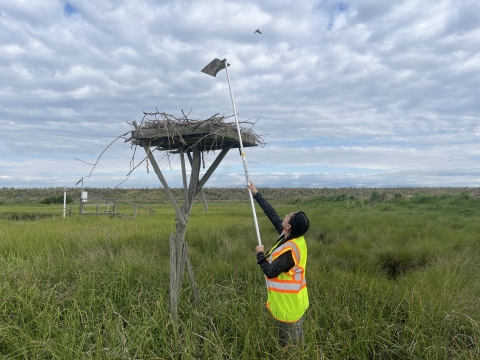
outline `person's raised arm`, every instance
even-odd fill
[[[281,233],[283,229],[282,224],[282,220],[271,205],[268,203],[258,191],[254,184],[251,181],[247,186],[251,191],[254,198],[272,223],[279,234]]]

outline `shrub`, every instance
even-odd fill
[[[64,202],[64,197],[63,195],[60,195],[56,196],[49,196],[39,202],[42,204],[63,204]],[[73,197],[70,195],[66,195],[66,203],[72,203],[73,201]]]
[[[465,200],[469,200],[471,196],[470,195],[467,191],[462,191],[460,194],[460,198]]]
[[[434,195],[428,194],[424,194],[416,193],[411,199],[412,202],[416,204],[431,204],[436,202],[437,201],[437,197]]]
[[[370,204],[373,204],[384,201],[387,199],[387,194],[384,192],[381,193],[381,194],[376,191],[373,191],[370,195]]]
[[[389,250],[376,255],[376,261],[380,268],[386,273],[389,278],[395,279],[400,276],[405,274],[407,271],[425,267],[430,262],[431,254],[427,251],[414,252],[410,250],[396,251]]]

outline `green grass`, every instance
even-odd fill
[[[264,305],[266,298],[265,282],[256,263],[254,249],[257,242],[249,204],[212,204],[207,215],[201,205],[194,205],[186,237],[202,303],[196,309],[190,284],[185,275],[179,310],[178,325],[169,316],[169,257],[168,234],[175,231],[173,208],[168,205],[155,205],[156,215],[141,214],[135,219],[127,219],[91,216],[62,218],[62,207],[50,205],[3,205],[0,209],[0,353],[6,359],[351,359],[475,359],[480,357],[480,287],[478,258],[480,254],[480,223],[475,215],[480,207],[479,200],[459,195],[389,199],[369,204],[343,197],[336,199],[275,206],[280,215],[299,209],[304,210],[312,222],[306,237],[308,245],[307,280],[311,304],[304,324],[305,348],[284,351],[278,348],[271,318]],[[257,208],[263,243],[268,247],[276,238],[275,232],[261,210]],[[11,214],[52,214],[50,217],[7,217]]]

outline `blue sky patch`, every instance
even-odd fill
[[[337,2],[339,3],[335,3],[334,8],[333,6],[335,12],[338,13],[346,12],[348,7],[348,4],[344,2]]]
[[[77,11],[71,4],[67,3],[66,4],[64,8],[64,14],[67,16],[71,16],[76,13],[77,13]]]
[[[336,17],[343,13],[347,11],[349,6],[347,2],[343,1],[339,1],[337,2],[322,2],[319,6],[318,8],[322,11],[323,11],[327,14],[328,18],[327,30],[330,31],[332,28]]]

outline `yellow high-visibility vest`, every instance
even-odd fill
[[[277,248],[267,259],[270,263],[287,251],[291,251],[295,266],[288,272],[284,272],[272,279],[266,278],[268,291],[268,299],[266,305],[275,319],[284,322],[297,322],[304,314],[309,305],[308,293],[306,285],[305,274],[305,269],[307,257],[307,249],[305,240],[302,235],[301,237],[289,240]]]

